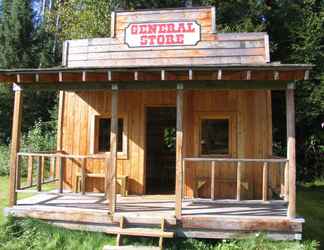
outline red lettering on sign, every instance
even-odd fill
[[[187,23],[188,28],[187,32],[195,32],[195,28],[193,27],[193,23]]]
[[[131,28],[131,34],[136,35],[138,32],[138,25],[132,25]]]
[[[177,34],[176,37],[176,44],[184,44],[184,35],[182,34]]]

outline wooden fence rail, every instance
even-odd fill
[[[262,200],[267,202],[268,198],[268,194],[269,172],[269,164],[273,163],[278,167],[284,167],[283,191],[282,191],[285,202],[288,200],[288,182],[289,178],[288,173],[288,160],[284,158],[255,159],[237,158],[213,158],[191,157],[185,157],[183,160],[183,180],[185,180],[186,167],[187,168],[186,162],[207,162],[212,163],[207,166],[211,168],[211,173],[210,178],[211,188],[210,196],[212,200],[215,200],[215,176],[217,164],[215,163],[236,163],[236,197],[237,201],[241,201],[242,169],[244,165],[243,163],[258,163],[263,164],[262,173]],[[205,164],[201,166],[206,166]]]

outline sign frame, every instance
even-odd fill
[[[138,22],[134,22],[128,23],[128,24],[124,29],[124,45],[125,43],[128,47],[129,48],[143,48],[141,49],[150,48],[174,47],[172,48],[180,47],[188,47],[197,46],[200,41],[201,41],[202,34],[201,28],[201,24],[199,23],[195,20],[169,20],[167,21],[152,21]],[[168,45],[162,45],[156,46],[152,45],[144,46],[130,46],[128,42],[126,40],[126,32],[129,27],[134,24],[143,24],[154,23],[158,24],[167,23],[173,23],[171,22],[175,23],[188,22],[192,22],[199,26],[199,37],[196,43],[195,44],[185,45],[187,44],[181,45],[182,44]]]

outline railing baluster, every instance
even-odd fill
[[[33,156],[28,156],[28,162],[27,183],[28,186],[32,186],[33,184]]]
[[[241,200],[241,163],[239,160],[237,163],[237,192],[236,196],[238,202],[239,201]]]
[[[49,157],[50,163],[50,170],[49,175],[50,179],[53,179],[54,181],[55,177],[55,158],[53,157]]]
[[[284,171],[284,200],[287,201],[288,201],[289,197],[289,168],[288,161],[286,161]]]
[[[262,184],[263,182],[262,195],[262,199],[263,201],[267,201],[268,197],[268,162],[264,162],[263,167],[263,180]]]
[[[42,157],[40,156],[37,157],[38,165],[37,181],[37,191],[40,192],[41,192],[42,188],[42,174],[43,176],[42,169]]]
[[[45,156],[41,156],[41,178],[42,184],[45,180]]]
[[[211,164],[211,199],[214,200],[215,200],[215,161],[212,161]]]

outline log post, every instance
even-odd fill
[[[177,120],[176,124],[177,128],[176,133],[176,185],[175,189],[176,197],[176,204],[175,211],[176,219],[181,220],[182,208],[183,185],[183,115],[184,97],[183,84],[178,84],[177,89]]]
[[[56,147],[57,153],[64,153],[62,152],[63,146],[63,122],[64,112],[65,92],[60,90],[59,95],[58,116],[57,127],[57,145]],[[61,159],[62,158],[57,158],[56,165],[56,176],[60,176],[61,166],[60,164],[62,164]],[[60,186],[60,183],[58,183],[58,186]]]
[[[28,156],[28,167],[27,180],[28,186],[32,186],[33,184],[33,156]]]
[[[20,148],[21,123],[22,117],[22,101],[23,103],[22,91],[20,87],[18,85],[14,84],[13,90],[15,91],[14,106],[13,118],[12,127],[11,146],[10,153],[10,166],[9,189],[9,207],[16,205],[17,199],[16,184],[17,167],[18,169],[16,158],[17,158],[17,154]]]
[[[42,191],[43,174],[43,157],[39,156],[38,158],[37,156],[37,165],[38,163],[37,168],[38,166],[37,171],[37,191],[40,192]]]
[[[108,180],[106,183],[106,193],[108,193],[109,203],[109,208],[111,215],[114,215],[116,208],[116,188],[117,156],[117,147],[118,125],[118,86],[114,84],[112,85],[111,104],[111,120],[110,143],[110,157],[107,164],[106,169],[106,176]]]
[[[289,84],[286,93],[286,105],[287,109],[286,113],[287,119],[287,154],[289,173],[289,196],[288,211],[287,215],[292,218],[296,216],[296,164],[295,141],[295,114],[294,91],[294,84]]]
[[[284,169],[284,199],[287,203],[288,202],[289,192],[289,167],[288,160],[285,164]]]

